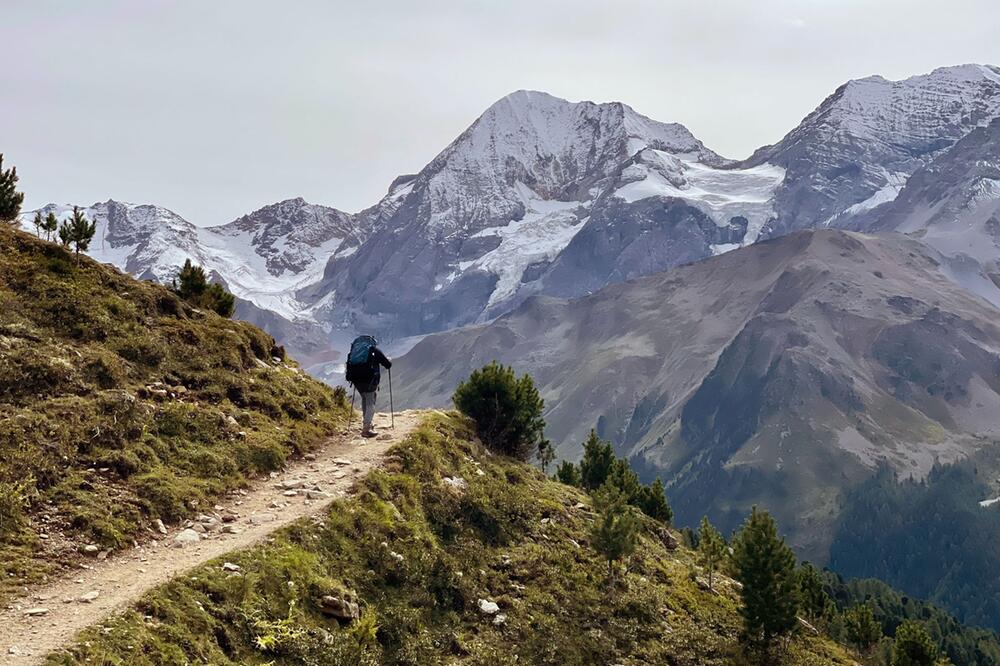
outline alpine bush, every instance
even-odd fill
[[[542,441],[545,423],[542,417],[543,401],[531,377],[526,374],[518,378],[511,367],[503,366],[494,361],[488,365],[472,373],[469,378],[459,384],[453,396],[453,402],[458,410],[473,420],[478,437],[492,451],[524,461],[535,455]]]

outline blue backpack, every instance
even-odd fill
[[[358,337],[352,342],[346,365],[345,379],[352,384],[371,382],[377,370],[373,352],[377,343],[374,337],[366,334]]]

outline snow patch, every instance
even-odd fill
[[[707,215],[719,226],[727,226],[733,217],[742,216],[749,222],[743,245],[755,242],[764,225],[774,216],[773,197],[776,189],[784,179],[785,168],[767,163],[747,169],[721,169],[658,150],[646,149],[638,155],[635,163],[623,170],[621,179],[628,182],[616,190],[614,195],[629,203],[656,196],[678,198],[696,207]]]
[[[553,260],[568,244],[589,218],[580,218],[576,212],[582,205],[574,200],[569,202],[544,200],[523,183],[519,182],[514,185],[525,206],[526,214],[519,220],[513,220],[504,226],[485,228],[471,237],[500,237],[500,245],[472,261],[458,262],[457,271],[446,277],[446,282],[451,282],[460,274],[472,269],[485,271],[497,276],[498,281],[487,303],[488,308],[514,295],[518,289],[525,270],[534,263]],[[443,285],[437,284],[435,292]]]

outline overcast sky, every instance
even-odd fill
[[[18,168],[29,209],[51,201],[88,204],[108,198],[167,206],[199,225],[220,224],[273,201],[297,196],[353,212],[378,201],[395,175],[418,171],[498,97],[520,88],[543,90],[571,100],[623,101],[653,119],[683,123],[715,151],[735,159],[779,138],[845,80],[877,73],[893,79],[965,62],[1000,63],[1000,2],[996,0],[719,0],[434,2],[425,0],[357,2],[173,1],[130,0],[121,2],[5,0],[0,5],[0,43],[6,56],[0,72],[0,152]]]

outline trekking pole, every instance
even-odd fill
[[[391,371],[391,367],[388,371],[389,380],[390,400],[391,427],[394,431],[394,414],[393,397],[392,388]]]
[[[356,386],[355,388],[352,383],[352,393],[350,413],[349,415],[348,430],[349,430],[352,424],[353,420],[353,408],[355,396]]]

